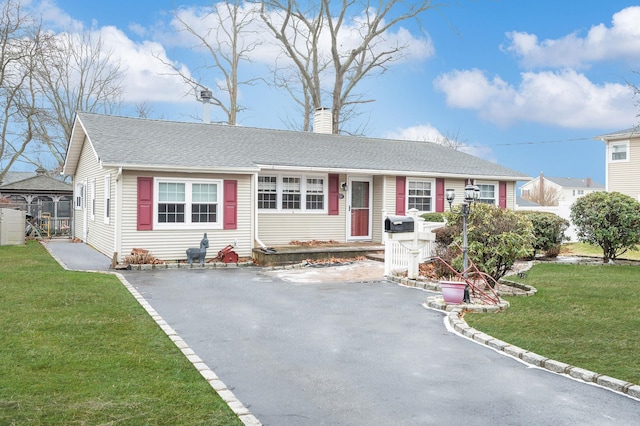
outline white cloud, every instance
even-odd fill
[[[640,56],[640,6],[633,6],[624,9],[613,15],[610,28],[602,24],[591,27],[585,37],[581,37],[577,32],[569,34],[562,38],[539,41],[537,36],[529,33],[515,31],[506,34],[510,41],[509,45],[503,46],[503,50],[514,54],[519,57],[522,65],[528,68],[539,67],[581,67],[596,62],[614,60],[628,60],[637,64]]]
[[[218,31],[222,31],[221,22],[229,22],[228,11],[223,7],[185,7],[177,10],[177,16],[172,19],[170,25],[172,32],[157,35],[164,45],[185,48],[190,48],[201,43],[186,30],[179,19],[186,23],[196,34],[205,35],[212,46],[216,46],[218,41],[222,43],[221,49],[229,49],[229,44],[224,42],[228,39],[226,35],[218,36]],[[240,38],[240,44],[245,46],[260,45],[247,53],[252,61],[274,66],[277,59],[283,60],[281,48],[260,17],[260,4],[245,4],[240,10],[240,16],[249,16]],[[400,46],[405,46],[406,50],[396,63],[409,60],[420,61],[433,56],[435,50],[430,37],[415,37],[406,27],[399,26],[395,32],[389,31],[371,46],[375,52],[389,51]],[[362,33],[360,25],[364,25],[366,18],[363,13],[344,22],[337,42],[341,50],[345,54],[362,43]],[[320,57],[331,60],[331,42],[327,28],[322,33],[318,47]],[[274,12],[267,12],[277,29],[283,23],[282,16]],[[299,38],[300,48],[304,52],[304,38]],[[201,52],[207,56],[206,51]]]
[[[193,98],[184,96],[189,89],[178,76],[173,75],[173,71],[161,62],[170,62],[167,56],[163,46],[155,42],[146,41],[139,43],[132,41],[120,30],[114,27],[106,26],[99,29],[106,49],[112,51],[113,59],[119,59],[125,70],[124,86],[124,102],[194,102]],[[184,65],[176,64],[186,76],[190,75],[188,70]]]
[[[498,77],[490,79],[481,70],[474,70],[453,71],[439,76],[434,82],[436,89],[444,93],[447,105],[456,108],[475,110],[484,119],[500,125],[509,125],[517,121],[525,121],[571,128],[596,128],[627,127],[634,123],[636,112],[634,108],[632,91],[625,85],[609,83],[598,85],[590,81],[585,75],[569,69],[553,72],[526,72],[521,74],[521,81],[518,87],[514,87]]]
[[[383,137],[389,139],[409,140],[420,141],[428,141],[433,142],[443,138],[444,137],[441,132],[430,124],[425,124],[423,125],[419,125],[406,128],[397,129],[386,133]]]
[[[437,143],[447,137],[430,124],[422,124],[405,128],[396,129],[383,135],[383,137],[389,139],[408,140],[433,142]],[[457,149],[462,152],[494,162],[498,162],[493,151],[490,147],[478,145],[471,145],[467,144],[463,141],[458,140],[459,145]]]

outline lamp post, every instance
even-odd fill
[[[461,205],[461,212],[463,219],[463,275],[466,279],[469,276],[467,271],[468,265],[468,249],[467,226],[467,219],[470,212],[470,206],[478,200],[480,190],[478,186],[469,184],[465,186],[464,193],[464,201]],[[452,189],[446,189],[445,196],[450,208],[455,198],[455,191]]]

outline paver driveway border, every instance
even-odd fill
[[[477,343],[485,345],[499,352],[519,360],[524,363],[600,387],[606,388],[636,400],[640,400],[640,386],[576,367],[538,355],[502,341],[472,328],[463,319],[461,307],[454,307],[443,305],[441,299],[431,297],[425,303],[423,307],[440,311],[448,311],[445,317],[445,325],[449,331]],[[65,262],[58,257],[48,244],[42,244],[55,259],[64,269],[90,272],[105,273],[116,275],[121,282],[194,366],[213,388],[229,406],[244,424],[251,425],[260,425],[261,423],[235,396],[232,392],[178,334],[129,282],[123,275],[117,272],[101,269],[70,269]],[[395,281],[400,285],[407,284]],[[84,244],[77,245],[88,247]]]

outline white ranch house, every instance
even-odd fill
[[[507,208],[515,208],[516,182],[530,178],[503,166],[429,142],[381,139],[198,123],[176,122],[80,113],[76,117],[67,152],[63,173],[72,177],[74,192],[74,235],[111,258],[115,252],[119,260],[134,248],[146,248],[161,260],[184,260],[186,248],[197,246],[205,231],[208,235],[210,251],[214,253],[232,243],[240,257],[251,257],[253,248],[288,244],[292,241],[319,240],[384,242],[384,214],[405,215],[413,207],[421,212],[441,212],[449,208],[444,199],[445,189],[452,188],[459,195],[455,202],[460,204],[465,184],[470,180],[481,188],[481,201]]]

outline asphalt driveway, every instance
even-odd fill
[[[357,283],[294,283],[263,273],[257,267],[209,270],[126,271],[125,277],[226,384],[246,407],[265,425],[355,425],[502,424],[506,425],[543,424],[565,425],[586,424],[637,425],[640,403],[629,397],[527,365],[447,331],[442,313],[424,308],[422,304],[429,293],[384,281]]]

